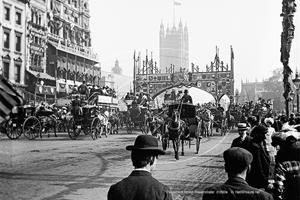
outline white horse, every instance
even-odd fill
[[[107,137],[109,135],[110,129],[110,124],[108,116],[106,116],[106,115],[102,113],[98,113],[98,117],[100,120],[100,132],[99,136],[101,137],[102,134],[104,129],[105,129],[105,136]]]
[[[211,136],[212,136],[213,123],[214,117],[209,109],[205,109],[204,111],[203,109],[201,116],[200,115],[201,121],[202,135],[206,136],[204,137]]]

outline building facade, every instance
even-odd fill
[[[180,71],[180,69],[188,69],[189,67],[189,40],[187,24],[186,23],[184,29],[181,21],[180,21],[178,29],[174,24],[172,28],[167,27],[166,31],[162,22],[160,26],[159,37],[159,46],[160,50],[159,52],[160,64],[160,68],[161,72],[165,73],[171,66],[171,65],[174,66],[174,71]]]
[[[0,73],[11,82],[14,88],[22,95],[24,95],[24,90],[26,86],[25,82],[26,52],[26,25],[25,21],[28,1],[22,0],[0,0],[0,8],[1,12],[0,17],[0,34],[2,39],[0,49]]]
[[[267,100],[269,99],[273,100],[273,109],[276,110],[281,110],[284,106],[284,98],[282,94],[283,92],[283,88],[282,91],[277,93],[275,92],[268,92],[264,87],[264,82],[259,82],[256,80],[255,82],[251,82],[247,81],[245,82],[241,81],[241,91],[238,97],[234,97],[238,99],[235,100],[240,103],[251,102],[251,101],[255,103],[260,98]]]
[[[58,96],[64,95],[70,93],[75,85],[80,85],[81,81],[86,81],[87,83],[99,85],[101,76],[100,69],[100,65],[96,66],[99,62],[98,55],[92,52],[91,45],[91,35],[89,23],[90,16],[89,13],[89,4],[88,0],[78,1],[80,0],[70,0],[66,1],[50,0],[49,2],[47,15],[48,25],[48,52],[47,73],[54,77],[57,77],[57,88]]]

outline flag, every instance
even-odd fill
[[[178,2],[176,2],[174,0],[174,5],[176,5],[180,6],[182,4]]]
[[[11,85],[5,78],[1,78],[0,83],[0,122],[4,120],[4,118],[10,114],[14,106],[18,106],[23,104],[23,99],[14,89]]]

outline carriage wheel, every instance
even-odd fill
[[[25,137],[30,140],[34,140],[40,134],[41,130],[41,124],[38,118],[34,116],[30,116],[24,121],[23,125],[23,129],[22,131]]]
[[[15,123],[11,120],[13,119],[10,119],[6,122],[5,127],[5,132],[9,139],[13,139],[13,140],[17,139],[21,136],[22,132],[22,129],[20,124],[19,123]]]
[[[91,126],[91,130],[90,128],[91,132],[91,136],[93,140],[95,140],[99,138],[99,133],[100,123],[100,119],[97,117],[95,117],[92,121]]]
[[[69,137],[73,140],[76,140],[79,135],[81,131],[81,127],[78,127],[75,122],[74,118],[71,118],[68,125],[68,133]]]

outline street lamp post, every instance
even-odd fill
[[[298,73],[298,71],[296,71],[295,79],[292,80],[296,87],[297,102],[296,104],[297,106],[297,113],[299,113],[299,95],[300,83],[300,79]]]

